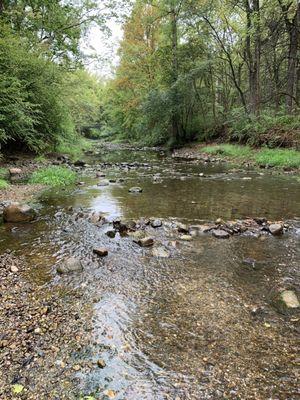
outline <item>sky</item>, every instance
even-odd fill
[[[87,55],[95,57],[94,61],[89,61],[87,65],[87,69],[103,77],[108,77],[113,75],[113,71],[118,62],[118,58],[117,51],[123,34],[121,24],[114,21],[111,21],[108,25],[111,31],[111,35],[108,35],[100,30],[100,28],[96,26],[92,26],[87,36],[84,40],[81,45],[83,52]]]

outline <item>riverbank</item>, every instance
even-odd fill
[[[271,149],[263,148],[255,149],[248,146],[229,144],[200,144],[196,143],[182,148],[174,152],[174,157],[179,157],[190,159],[196,159],[210,161],[227,161],[235,164],[258,167],[264,169],[276,169],[288,172],[299,172],[300,168],[300,151],[291,149]]]

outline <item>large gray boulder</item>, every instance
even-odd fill
[[[80,260],[74,257],[70,257],[65,260],[61,262],[61,263],[57,268],[57,273],[62,274],[67,274],[75,272],[79,272],[83,271],[83,266]]]
[[[5,222],[29,222],[33,220],[35,218],[36,214],[33,208],[26,204],[21,204],[16,202],[10,204],[3,209],[3,218]]]

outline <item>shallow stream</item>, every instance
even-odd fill
[[[118,400],[207,399],[299,399],[297,376],[297,318],[281,315],[274,309],[270,301],[271,290],[285,280],[291,280],[297,286],[300,261],[300,184],[296,176],[273,174],[267,171],[230,167],[224,163],[205,163],[176,159],[160,151],[144,151],[99,145],[95,154],[86,156],[87,168],[82,169],[82,185],[65,189],[52,189],[45,192],[38,198],[39,218],[33,223],[21,225],[6,224],[1,226],[0,251],[10,249],[26,257],[32,266],[29,279],[37,285],[54,285],[64,279],[66,285],[80,288],[93,309],[92,330],[86,333],[90,338],[90,345],[74,356],[75,362],[104,360],[107,366],[102,369],[96,367],[84,369],[77,373],[78,386],[70,398],[79,399],[81,395],[91,395],[98,399],[114,398]],[[229,219],[264,217],[273,221],[282,220],[291,222],[293,229],[281,237],[250,235],[234,236],[226,240],[219,240],[209,235],[201,235],[190,241],[181,241],[170,227],[177,221],[192,224],[204,223],[218,218]],[[158,244],[168,250],[170,258],[154,257],[151,249],[143,249],[135,244],[130,236],[111,239],[104,233],[111,228],[108,224],[98,227],[84,218],[74,219],[74,210],[85,213],[102,212],[110,223],[119,216],[123,219],[161,218],[163,226],[150,232]],[[83,273],[60,277],[55,274],[55,264],[68,255],[80,257],[86,267]],[[109,249],[109,256],[99,261],[91,252],[96,245]],[[128,188],[139,185],[144,192],[136,194],[129,193]],[[103,179],[117,180],[106,186],[96,186]],[[95,169],[105,172],[106,178],[95,178]],[[252,264],[244,261],[248,259],[254,260]]]

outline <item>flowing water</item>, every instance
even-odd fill
[[[53,285],[64,279],[66,284],[84,290],[93,310],[92,331],[87,331],[91,343],[73,356],[77,360],[96,361],[100,357],[107,363],[105,368],[90,368],[78,374],[78,394],[70,397],[80,399],[80,393],[99,399],[114,398],[119,400],[204,399],[299,399],[297,375],[297,317],[280,315],[272,306],[269,295],[274,287],[284,281],[292,281],[296,288],[299,281],[300,245],[300,184],[296,177],[251,170],[233,169],[222,163],[202,163],[175,159],[159,151],[144,151],[100,146],[96,153],[85,158],[90,166],[83,170],[83,186],[48,190],[38,198],[39,217],[37,221],[24,225],[1,225],[0,251],[10,249],[25,256],[32,266],[29,279],[37,285]],[[178,234],[171,228],[174,221],[197,224],[221,217],[225,220],[260,216],[273,220],[289,220],[294,229],[280,237],[250,235],[234,236],[227,240],[219,240],[209,235],[199,236],[188,242],[178,240]],[[156,242],[169,251],[170,258],[154,257],[151,249],[142,249],[135,244],[130,236],[111,239],[104,233],[110,226],[97,227],[84,218],[74,218],[74,211],[80,209],[85,213],[102,212],[111,223],[115,218],[132,219],[156,217],[162,219],[164,227],[150,231]],[[85,272],[62,278],[54,274],[54,265],[68,255],[78,256],[85,264]],[[95,246],[108,247],[109,257],[99,261],[91,253]],[[117,180],[107,186],[96,186],[102,178],[95,178],[95,168],[104,171],[107,179]],[[139,194],[130,194],[128,188],[139,185],[144,191]],[[244,259],[254,259],[252,264],[245,264]],[[252,309],[261,309],[255,314]]]

